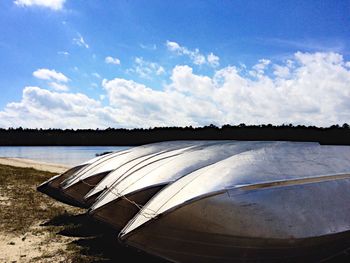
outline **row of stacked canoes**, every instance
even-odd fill
[[[345,250],[349,246],[350,214],[350,147],[323,145],[317,143],[270,141],[171,141],[144,145],[104,155],[72,168],[40,185],[38,190],[58,200],[76,206],[88,208],[89,215],[108,224],[119,232],[120,241],[153,254],[175,262],[190,262],[275,261],[318,260]]]

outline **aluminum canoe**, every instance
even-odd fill
[[[193,172],[165,187],[148,202],[120,233],[119,237],[121,241],[150,253],[175,262],[202,262],[263,261],[272,262],[308,260],[319,260],[349,246],[350,228],[350,146],[324,146],[308,144],[290,144],[263,148],[241,153]]]
[[[186,175],[194,171],[240,153],[265,147],[270,147],[280,145],[290,144],[290,142],[263,142],[241,141],[229,141],[225,142],[218,142],[195,147],[172,158],[167,159],[161,162],[157,162],[149,163],[140,169],[134,171],[110,186],[100,195],[89,211],[90,215],[111,225],[117,229],[123,228],[126,224],[151,197],[165,186]]]

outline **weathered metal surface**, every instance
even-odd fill
[[[74,205],[77,206],[85,208],[89,208],[93,200],[88,200],[84,199],[84,195],[88,192],[104,178],[108,173],[109,172],[106,172],[102,173],[96,174],[87,178],[83,181],[80,181],[74,184],[70,187],[65,189],[60,189],[60,191],[61,195],[71,200]]]
[[[111,226],[115,229],[119,231],[133,218],[144,204],[153,196],[164,187],[162,186],[155,186],[157,187],[148,188],[129,195],[109,203],[101,208],[93,210],[89,210],[89,215]]]
[[[139,171],[154,165],[159,165],[159,163],[168,162],[166,161],[172,160],[178,156],[183,154],[191,150],[196,147],[192,145],[190,146],[181,148],[173,150],[168,150],[170,151],[165,150],[148,155],[137,158],[131,161],[127,162],[118,168],[111,172],[95,187],[85,196],[88,198],[99,193],[104,190],[109,189],[109,187],[119,181],[123,180],[123,178],[127,177],[135,172]]]
[[[149,201],[121,232],[120,237],[124,242],[149,252],[175,261],[188,262],[199,260],[204,262],[229,261],[235,259],[238,251],[245,251],[246,259],[261,259],[265,257],[273,260],[282,247],[282,256],[293,257],[302,251],[308,253],[321,246],[329,246],[350,230],[350,148],[345,146],[321,146],[313,144],[278,145],[274,147],[268,147],[241,153],[191,173],[164,188]],[[270,250],[275,252],[271,254],[266,252]]]
[[[96,157],[81,164],[71,168],[65,172],[61,174],[59,174],[53,177],[41,184],[37,187],[37,190],[48,195],[49,196],[54,198],[65,203],[72,204],[70,199],[68,199],[61,194],[60,190],[60,186],[62,182],[73,176],[80,171],[84,170],[84,168],[91,164],[96,162],[105,158],[108,158],[109,154],[104,155]]]
[[[71,185],[80,180],[84,178],[86,178],[90,175],[92,175],[109,171],[109,169],[108,168],[101,171],[97,170],[101,167],[105,167],[104,166],[109,163],[113,160],[116,162],[120,159],[124,158],[125,156],[126,155],[132,152],[132,149],[127,149],[129,150],[124,150],[116,152],[111,153],[94,162],[90,163],[82,169],[62,182],[61,184],[61,188],[69,187]]]
[[[199,146],[194,148],[179,155],[174,158],[166,160],[162,162],[154,162],[144,166],[143,168],[129,173],[123,178],[112,184],[97,200],[91,208],[91,212],[100,208],[106,206],[104,209],[110,209],[110,207],[105,205],[111,202],[113,202],[125,196],[157,186],[163,186],[172,182],[194,171],[222,160],[237,154],[254,149],[271,146],[276,144],[276,142],[248,142],[229,141],[225,142],[217,142],[213,144]],[[109,220],[118,220],[119,217],[115,216]],[[279,144],[286,144],[289,142],[277,142]],[[100,188],[99,184],[96,188]],[[134,204],[130,203],[130,207]],[[143,206],[145,203],[141,203]]]
[[[106,176],[111,173],[108,171],[102,173],[92,174],[89,176],[79,180],[61,189],[62,193],[79,202],[84,207],[88,207],[88,204],[92,203],[94,200],[93,198],[87,199],[83,197],[94,188],[98,187]],[[116,180],[121,177],[126,173],[131,172],[138,169],[143,166],[147,166],[153,162],[160,162],[164,160],[170,159],[186,151],[190,150],[194,146],[189,146],[178,149],[167,151],[166,150],[159,152],[140,157],[119,166],[115,171],[111,172],[115,177]],[[105,188],[101,188],[102,191]]]
[[[224,142],[216,142],[190,148],[175,155],[168,153],[169,158],[151,158],[132,169],[127,170],[127,173],[120,169],[116,170],[108,176],[109,181],[112,177],[116,182],[109,187],[97,200],[92,206],[89,212],[90,215],[111,225],[120,230],[138,211],[140,206],[144,205],[148,200],[166,184],[194,170],[232,155],[239,152],[256,147],[269,144],[270,143],[249,143],[230,141]],[[129,181],[134,181],[141,177],[142,180],[142,175],[147,175],[151,181],[146,180],[136,191],[124,193],[119,185],[125,185],[124,182]],[[97,188],[103,189],[104,185],[100,188],[101,182],[91,193],[95,193]]]
[[[85,179],[96,174],[103,173],[108,171],[112,171],[120,167],[125,164],[134,160],[151,154],[155,154],[159,153],[163,151],[169,151],[191,146],[209,142],[207,141],[171,141],[167,142],[154,143],[136,147],[120,152],[111,155],[107,158],[100,161],[95,162],[85,167],[84,170],[79,171],[74,177],[70,177],[68,180],[64,181],[61,185],[63,189],[69,187],[77,182]]]
[[[112,172],[93,189],[85,196],[88,198],[99,193],[103,190],[107,189],[121,179],[127,177],[134,172],[145,168],[148,169],[149,165],[158,165],[161,160],[165,159],[163,154],[166,154],[171,151],[176,150],[180,150],[186,147],[190,147],[189,149],[185,149],[185,153],[189,150],[195,150],[196,147],[200,147],[206,145],[210,145],[218,143],[227,143],[231,141],[203,141],[200,140],[196,141],[185,141],[165,142],[161,144],[158,144],[155,146],[160,147],[158,151],[152,152],[154,156],[147,155],[143,155],[144,161],[143,159],[141,163],[139,158],[134,158],[128,157],[130,160],[126,162]],[[181,154],[171,154],[174,156],[177,156]]]
[[[38,188],[44,185],[48,185],[49,184],[53,187],[58,188],[59,186],[63,181],[76,174],[80,171],[84,169],[84,167],[85,167],[102,159],[107,158],[111,154],[107,154],[105,155],[96,157],[78,165],[71,168],[65,172],[57,175],[44,182],[40,185],[39,184]]]

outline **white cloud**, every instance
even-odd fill
[[[219,57],[211,53],[207,55],[207,59],[203,54],[202,55],[197,47],[195,50],[191,50],[186,47],[182,46],[175,42],[167,40],[166,45],[169,51],[176,53],[178,55],[184,55],[188,56],[191,60],[193,64],[198,65],[208,64],[209,65],[215,67],[219,65]]]
[[[173,69],[171,79],[172,83],[167,86],[168,90],[175,90],[181,93],[186,94],[190,94],[193,96],[200,98],[206,97],[210,97],[214,86],[214,82],[210,77],[206,76],[197,75],[193,74],[192,68],[186,65],[182,66],[177,66]]]
[[[50,91],[36,87],[25,87],[23,91],[23,96],[21,102],[11,103],[7,104],[5,110],[0,112],[0,126],[18,127],[19,123],[25,127],[30,127],[35,128],[39,127],[48,128],[77,127],[87,128],[97,126],[102,127],[102,124],[99,119],[101,115],[100,102],[87,97],[88,96],[78,93],[59,93]]]
[[[69,80],[69,78],[64,75],[64,74],[60,72],[56,72],[55,70],[46,69],[42,68],[43,69],[39,69],[34,72],[33,71],[33,76],[39,79],[48,80],[54,80],[60,82],[68,82]]]
[[[131,123],[137,127],[159,126],[168,124],[173,125],[177,124],[180,125],[187,123],[189,119],[183,111],[187,108],[191,107],[182,94],[171,91],[170,92],[154,90],[142,84],[134,82],[135,81],[117,78],[109,81],[104,79],[102,85],[107,92],[110,105],[118,105],[118,110],[123,113],[119,118],[120,123],[124,126],[130,126]],[[181,104],[181,110],[179,110]]]
[[[62,10],[65,2],[65,0],[17,0],[13,2],[18,6],[24,7],[27,6],[37,6],[49,8],[53,10]]]
[[[49,82],[51,83],[48,83],[51,88],[57,91],[68,91],[69,89],[69,87],[63,84],[58,83],[54,82]]]
[[[91,74],[93,75],[91,76],[93,76],[99,79],[101,78],[100,74],[96,72],[95,72]]]
[[[260,59],[258,64],[257,62],[257,64],[253,66],[253,68],[250,72],[251,75],[254,76],[258,76],[258,77],[263,75],[265,71],[271,63],[271,61],[267,59]]]
[[[137,73],[140,77],[147,79],[151,79],[153,75],[157,75],[157,76],[161,75],[165,73],[165,69],[157,63],[144,60],[142,57],[136,57],[134,61],[134,67],[130,69],[128,69],[128,72],[133,72]]]
[[[110,56],[107,56],[105,59],[105,63],[110,64],[120,65],[120,60],[118,58],[114,58]]]
[[[287,78],[290,74],[290,67],[286,66],[274,65],[274,72],[272,73],[278,77],[283,78]]]
[[[151,50],[156,50],[157,48],[157,46],[155,44],[151,45],[152,44],[146,45],[141,43],[140,46],[142,49]]]
[[[102,81],[103,93],[98,97],[105,103],[90,98],[83,94],[55,92],[35,87],[26,87],[23,91],[23,96],[21,102],[9,103],[0,114],[0,127],[57,127],[62,128],[129,127],[176,126],[191,125],[195,126],[213,124],[217,125],[246,123],[247,124],[280,124],[287,123],[324,126],[329,126],[336,123],[341,124],[350,121],[350,75],[349,62],[344,60],[340,54],[334,53],[303,53],[297,52],[291,60],[276,64],[269,60],[261,60],[251,68],[229,66],[216,70],[212,76],[195,74],[189,65],[177,65],[172,71],[168,84],[159,90],[153,89],[135,81],[118,78]],[[255,72],[255,76],[251,77],[249,72]]]
[[[207,58],[208,64],[214,67],[220,66],[219,65],[219,57],[213,54],[213,53],[209,53],[211,54],[207,55]]]
[[[181,46],[177,43],[172,41],[167,40],[166,44],[169,50],[173,52],[178,52],[180,54],[184,53],[184,49],[183,47],[179,47]]]
[[[60,54],[58,55],[69,56],[70,54],[70,53],[66,51],[60,51],[56,53]]]
[[[89,47],[89,46],[85,41],[83,37],[82,38],[81,33],[80,35],[79,33],[77,38],[73,38],[73,43],[81,47],[84,47],[88,49]]]

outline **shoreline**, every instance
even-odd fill
[[[61,173],[65,171],[70,168],[70,166],[62,164],[52,163],[48,163],[34,160],[30,159],[20,158],[4,157],[0,157],[0,164],[5,165],[16,167],[25,168],[32,168],[37,170],[49,172],[54,173]]]

